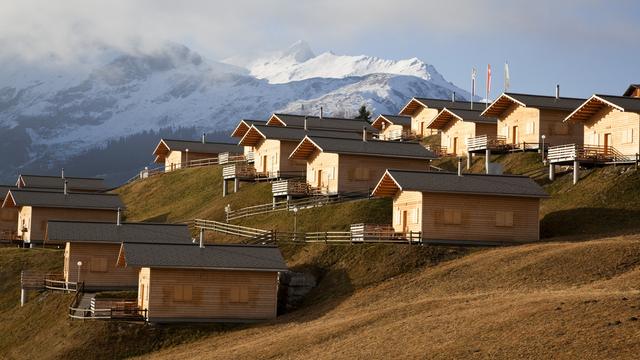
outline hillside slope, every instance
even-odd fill
[[[297,358],[471,358],[636,358],[640,348],[637,338],[640,333],[640,236],[633,236],[578,243],[546,243],[485,251],[392,279],[376,286],[359,290],[342,302],[327,303],[282,317],[276,323],[214,336],[155,354],[151,358],[164,359],[204,357],[212,359]]]

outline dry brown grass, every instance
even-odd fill
[[[155,353],[151,357],[163,359],[184,358],[236,359],[271,358],[547,358],[580,358],[585,359],[636,358],[640,350],[640,321],[633,319],[640,318],[640,235],[576,243],[548,243],[480,251],[465,257],[391,279],[378,285],[358,290],[346,298],[338,298],[316,307],[282,317],[275,323],[213,336],[194,343]]]

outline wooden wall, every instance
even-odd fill
[[[387,126],[381,133],[381,138],[384,140],[388,140],[394,137],[394,135],[401,135],[406,132],[412,131],[412,127],[404,127],[401,125],[395,124],[394,124]]]
[[[338,179],[340,175],[339,170],[339,154],[319,152],[317,149],[309,158],[306,169],[306,179],[310,186],[317,187],[319,182],[322,188],[326,188],[325,192],[329,194],[336,194],[338,191]],[[318,177],[318,172],[321,171],[320,180]]]
[[[548,110],[524,107],[514,104],[499,117],[497,128],[498,135],[506,136],[508,144],[518,143],[519,144],[525,143],[538,144],[542,142],[541,135],[546,135],[545,143],[552,146],[575,143],[578,144],[583,144],[583,135],[581,127],[574,124],[568,124],[563,121],[569,115],[569,111]],[[513,129],[515,125],[518,127],[518,134],[517,139],[514,139]]]
[[[180,168],[182,160],[182,153],[179,151],[170,151],[168,155],[166,156],[165,161],[165,172],[167,172],[175,170]]]
[[[22,206],[19,214],[18,225],[18,235],[23,235],[23,240],[27,242],[32,240],[37,241],[43,241],[45,237],[46,228],[48,220],[63,220],[86,221],[107,221],[115,223],[117,216],[117,210],[80,209],[58,208],[43,208],[45,207],[32,208],[28,206]],[[22,229],[23,223],[27,229],[27,232],[23,234]]]
[[[634,155],[640,152],[640,114],[631,112],[625,112],[609,107],[604,107],[588,120],[583,126],[585,145],[604,146],[604,138],[605,134],[611,134],[609,138],[610,142],[608,145],[613,147],[624,155]]]
[[[393,198],[393,213],[392,224],[395,232],[400,233],[411,231],[417,232],[422,231],[422,193],[415,191],[401,191]]]
[[[441,146],[446,147],[448,153],[466,157],[467,153],[466,139],[481,135],[496,135],[496,124],[478,124],[471,122],[466,122],[458,120],[454,120],[449,123],[448,126],[442,129],[441,138]],[[454,141],[457,143],[454,150]],[[453,139],[457,138],[457,142]]]
[[[417,135],[428,136],[437,133],[437,130],[427,128],[427,124],[439,113],[439,110],[434,108],[425,108],[423,107],[418,110],[411,116],[412,120],[411,130]]]
[[[393,158],[356,155],[348,155],[342,154],[339,156],[338,179],[338,192],[365,192],[373,189],[384,173],[386,169],[413,170],[428,170],[430,160]]]
[[[78,280],[78,261],[82,261],[82,265],[80,268],[80,281],[84,282],[86,287],[92,289],[104,289],[135,288],[138,283],[138,268],[128,267],[116,267],[116,263],[121,245],[118,243],[111,244],[107,243],[66,243],[65,249],[64,266],[65,277],[66,281],[75,282]]]
[[[147,305],[149,322],[179,321],[228,320],[250,321],[276,318],[277,305],[278,272],[238,271],[185,269],[170,269],[154,268],[150,270],[143,268],[140,274],[140,286],[144,286],[149,298]]]
[[[16,232],[17,228],[18,220],[18,209],[14,207],[9,208],[0,208],[0,238],[2,238],[1,235],[5,233]]]
[[[422,204],[422,230],[424,239],[453,240],[499,241],[508,242],[530,242],[539,240],[539,198],[526,198],[482,195],[446,194],[423,193]],[[498,217],[503,217],[505,212],[512,213],[512,226],[497,226]],[[456,224],[456,213],[459,213],[459,224]],[[445,219],[446,215],[451,219]]]

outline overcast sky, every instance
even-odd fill
[[[4,54],[19,54],[27,61],[39,61],[52,52],[65,61],[76,61],[90,56],[91,44],[102,44],[127,49],[135,48],[152,49],[166,41],[184,43],[209,58],[216,59],[284,48],[299,39],[307,41],[317,53],[330,50],[340,54],[365,54],[394,59],[417,57],[435,66],[447,79],[464,88],[469,88],[471,67],[477,66],[483,80],[487,62],[493,65],[495,94],[502,89],[503,63],[510,61],[512,91],[552,94],[556,83],[560,83],[563,96],[587,96],[594,92],[620,94],[630,82],[640,82],[640,1],[556,0],[517,1],[475,0],[448,1],[402,0],[387,1],[341,0],[306,1],[286,0],[253,1],[247,0],[222,1],[190,0],[173,1],[163,0],[72,0],[56,1],[2,0],[0,8],[0,45]]]

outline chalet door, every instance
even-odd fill
[[[519,143],[519,131],[518,126],[513,126],[512,131],[512,142],[514,145]]]
[[[419,130],[420,137],[424,137],[424,128],[425,124],[426,123],[422,122],[420,124],[420,132]]]
[[[267,155],[264,155],[262,159],[262,170],[263,174],[267,174],[267,168],[268,170],[267,163]]]
[[[144,307],[145,291],[145,286],[144,284],[140,284],[139,287],[139,300],[138,304],[141,309],[145,308]]]
[[[407,234],[408,232],[408,215],[406,210],[402,211],[402,224],[403,234]]]
[[[453,154],[457,154],[458,141],[458,137],[454,137],[452,141],[452,152]]]
[[[320,188],[322,187],[322,170],[318,170],[317,173],[317,187]]]
[[[604,142],[603,147],[604,145],[604,155],[608,155],[609,153],[609,147],[611,144],[611,138],[612,134],[610,133],[606,133],[603,138]]]

